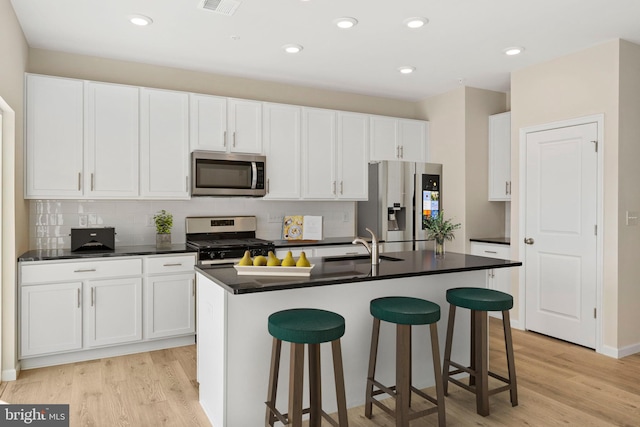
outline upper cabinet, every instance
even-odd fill
[[[140,175],[141,189],[141,194],[144,198],[155,199],[189,199],[189,101],[187,93],[142,88],[141,107],[141,171]]]
[[[264,148],[266,159],[266,183],[267,193],[264,199],[299,199],[301,195],[300,168],[301,156],[300,152],[301,142],[301,107],[291,105],[263,103],[263,132]]]
[[[489,178],[488,187],[488,201],[511,201],[511,154],[510,150],[511,138],[511,112],[500,113],[489,117],[489,147],[488,174]]]
[[[427,146],[428,122],[423,121],[380,116],[370,116],[370,130],[371,134],[370,141],[370,161],[394,160],[422,162],[427,161]]]
[[[25,196],[29,198],[49,198],[56,197],[77,198],[83,195],[84,158],[84,82],[76,80],[32,75],[26,75],[26,163]]]
[[[368,184],[367,173],[368,116],[360,114],[310,108],[303,108],[302,125],[302,180],[303,184],[302,195],[304,199],[329,200],[333,199],[350,200],[366,200]]]
[[[258,154],[262,153],[262,103],[258,101],[246,100],[198,94],[191,94],[190,104],[191,108],[191,150],[203,150],[240,153],[251,153]]]
[[[93,82],[88,82],[86,86],[88,94],[88,110],[86,118],[87,127],[86,150],[86,172],[84,178],[84,195],[92,198],[113,197],[132,198],[138,196],[139,150],[139,89],[135,87]]]

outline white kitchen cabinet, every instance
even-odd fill
[[[484,257],[510,260],[510,246],[508,245],[479,242],[470,242],[470,249],[471,255],[483,256]],[[511,294],[511,290],[510,269],[505,268],[501,269],[495,269],[487,270],[487,286],[488,288]],[[501,317],[500,312],[490,312],[490,315],[494,317]]]
[[[85,314],[84,331],[86,342],[85,347],[93,347],[127,343],[142,340],[142,279],[138,277],[106,280],[88,281],[84,288]]]
[[[145,258],[145,268],[146,272],[144,294],[145,306],[145,339],[152,339],[176,336],[195,333],[195,276],[193,268],[196,260],[194,254],[186,254],[182,255],[156,256]]]
[[[63,78],[34,75],[26,75],[26,163],[25,198],[77,198],[83,195],[84,153],[84,81]]]
[[[189,99],[187,93],[152,89],[142,89],[141,116],[141,171],[140,175],[141,189],[141,197],[148,199],[189,199]]]
[[[489,117],[489,147],[488,174],[489,178],[488,187],[488,201],[511,201],[511,112],[500,113]]]
[[[277,248],[275,254],[280,259],[284,258],[289,250],[292,252],[292,256],[297,259],[299,257],[300,253],[304,251],[307,257],[315,257],[336,256],[349,255],[368,254],[367,250],[361,245],[356,245],[348,243],[349,244],[337,245],[326,245],[285,248]]]
[[[370,116],[370,161],[398,160],[405,161],[423,162],[427,161],[427,150],[428,122],[423,121],[380,116]]]
[[[310,108],[303,108],[302,127],[302,197],[306,199],[327,200],[337,199],[350,200],[363,200],[367,198],[367,187],[368,183],[367,172],[367,116],[358,114]]]
[[[130,86],[91,82],[87,82],[88,97],[86,153],[86,172],[84,178],[84,195],[93,198],[129,198],[138,197],[139,190],[139,88]]]
[[[301,159],[300,149],[301,145],[301,107],[281,104],[263,103],[263,137],[266,160],[266,181],[267,193],[264,199],[299,199],[301,195],[301,171],[300,167]]]
[[[191,140],[191,150],[202,150],[226,152],[262,154],[262,103],[258,101],[229,98],[208,95],[190,94],[190,100],[191,110],[190,114]]]
[[[53,284],[22,286],[20,290],[20,357],[26,357],[40,354],[64,352],[82,349],[82,283],[77,281]]]

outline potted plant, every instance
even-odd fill
[[[430,240],[435,240],[435,251],[436,257],[443,257],[445,253],[444,244],[445,240],[453,240],[455,236],[454,231],[462,226],[459,222],[455,224],[449,219],[444,219],[444,212],[440,211],[436,216],[428,216],[423,219],[423,226],[427,231],[427,238]]]
[[[163,209],[154,215],[154,220],[157,232],[156,237],[156,249],[169,249],[171,246],[171,229],[173,225],[173,218],[172,214]]]

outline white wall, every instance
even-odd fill
[[[185,216],[196,216],[255,215],[257,219],[257,237],[272,240],[281,239],[282,219],[285,215],[323,215],[323,237],[350,237],[355,235],[355,202],[270,201],[248,198],[221,198],[201,197],[186,201],[112,201],[32,200],[29,217],[30,227],[30,248],[35,249],[70,249],[70,231],[72,227],[112,226],[116,228],[116,246],[149,245],[155,244],[155,227],[147,224],[156,212],[162,209],[169,211],[174,217],[174,226],[172,230],[172,243],[185,243]]]

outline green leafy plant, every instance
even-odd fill
[[[162,210],[153,216],[155,222],[156,230],[158,234],[171,234],[171,229],[173,225],[173,215],[165,210]]]
[[[423,225],[427,232],[427,238],[430,240],[435,240],[441,243],[447,240],[451,241],[455,238],[454,231],[460,228],[462,224],[458,223],[454,224],[449,218],[445,220],[443,211],[441,211],[435,216],[429,216],[423,219]]]

